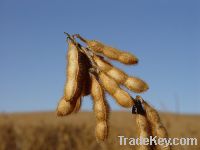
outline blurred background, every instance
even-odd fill
[[[32,1],[28,0],[0,0],[0,109],[1,115],[0,120],[5,118],[9,121],[1,127],[6,130],[5,135],[0,135],[4,144],[9,141],[4,148],[15,149],[20,145],[25,149],[31,149],[30,143],[39,147],[34,149],[49,149],[38,145],[51,140],[51,149],[65,149],[66,144],[59,147],[52,147],[56,145],[55,141],[60,142],[56,136],[63,137],[64,141],[68,141],[67,145],[68,149],[79,149],[78,147],[74,148],[76,144],[76,134],[80,133],[80,138],[82,140],[82,148],[87,147],[88,143],[94,142],[89,149],[117,149],[118,145],[114,148],[107,145],[97,145],[93,136],[85,138],[84,135],[94,134],[90,129],[95,127],[93,124],[88,126],[87,122],[92,116],[86,112],[78,114],[78,118],[82,118],[83,122],[77,120],[76,115],[63,120],[56,118],[54,113],[35,113],[19,113],[22,112],[55,111],[58,102],[63,93],[64,83],[66,79],[66,56],[67,48],[66,37],[63,32],[67,32],[71,34],[78,33],[84,37],[90,39],[95,39],[117,48],[128,51],[136,55],[139,59],[139,64],[134,66],[127,66],[113,61],[112,63],[125,71],[130,75],[137,76],[143,79],[149,84],[150,88],[147,92],[140,95],[157,109],[164,113],[165,124],[170,130],[170,135],[175,136],[194,136],[199,138],[200,132],[198,128],[200,109],[200,41],[200,2],[196,0],[191,1],[187,0],[161,0],[147,1],[149,0],[109,1],[104,0],[98,1],[91,0],[77,1],[61,0],[57,1],[49,0],[36,0]],[[124,135],[130,134],[129,126],[132,129],[132,124],[130,120],[130,112],[123,112],[120,119],[119,112],[115,112],[113,116],[113,127],[111,130],[111,137],[116,138],[117,133]],[[81,111],[92,111],[92,102],[90,96],[84,98]],[[113,111],[130,111],[118,106],[112,98],[108,96],[107,98]],[[22,134],[23,129],[26,129],[20,121],[29,122],[28,128],[34,126],[34,130]],[[28,147],[25,142],[21,144],[20,135],[26,135],[29,142]],[[58,123],[67,121],[65,128],[51,124],[56,120]],[[77,124],[79,122],[79,126],[69,130],[71,124]],[[35,139],[31,139],[32,135],[40,136],[41,140]],[[197,114],[187,118],[184,114]],[[125,126],[119,122],[129,121]],[[13,113],[17,111],[17,114],[8,115],[7,113]],[[29,123],[31,117],[33,120],[33,124]],[[17,122],[23,126],[15,126]],[[36,122],[42,122],[42,124],[34,124]],[[110,144],[114,141],[110,137]],[[132,92],[133,97],[137,96]],[[48,129],[45,125],[49,124]],[[81,131],[83,128],[88,130]],[[68,133],[66,136],[63,132]],[[175,126],[174,122],[178,122]]]

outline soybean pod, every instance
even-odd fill
[[[108,122],[107,124],[109,112],[109,107],[106,101],[104,92],[103,88],[95,76],[96,75],[91,75],[92,86],[91,87],[91,92],[92,98],[94,102],[93,108],[95,113],[96,119],[96,124],[95,133],[97,141],[103,141],[107,138],[108,134]]]
[[[125,86],[130,90],[136,93],[140,93],[145,91],[149,88],[147,83],[139,78],[137,77],[132,76],[128,76],[126,73],[119,69],[113,66],[110,63],[98,56],[94,56],[96,55],[93,56],[94,60],[100,69],[103,71],[108,75],[114,79],[118,84],[121,84]]]
[[[77,37],[88,45],[89,48],[98,53],[100,53],[113,60],[116,60],[122,63],[129,65],[133,64],[137,64],[138,62],[138,58],[132,54],[131,53],[119,50],[110,46],[108,46],[98,41],[94,40],[88,40],[84,38],[79,35],[76,35],[76,37]]]
[[[104,73],[105,72],[100,71],[99,76],[101,82],[104,88],[117,102],[117,103],[123,107],[127,107],[126,108],[133,106],[134,102],[133,98],[125,91],[120,88],[114,79],[113,79]]]

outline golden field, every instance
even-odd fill
[[[93,112],[81,112],[66,117],[58,118],[54,112],[35,112],[33,113],[24,113],[0,114],[0,150],[127,150],[136,149],[136,146],[119,146],[119,140],[118,135],[122,135],[128,137],[137,137],[137,130],[135,122],[135,115],[133,115],[129,112],[112,112],[110,115],[110,133],[107,141],[103,143],[98,144],[95,139],[94,133],[95,123],[95,118]],[[199,141],[200,143],[200,115],[180,115],[168,113],[161,113],[161,117],[165,126],[168,129],[170,137],[194,137],[198,139],[198,146],[174,146],[173,149],[178,150],[199,150],[200,148]]]

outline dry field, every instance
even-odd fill
[[[123,135],[127,137],[137,137],[137,131],[135,123],[135,116],[130,114],[129,112],[115,112],[111,113],[110,118],[110,135],[108,140],[104,143],[98,144],[95,140],[94,133],[95,121],[94,114],[90,112],[83,112],[62,118],[56,117],[55,113],[49,112],[39,112],[35,113],[24,113],[4,114],[0,114],[0,150],[94,150],[125,150],[134,149],[137,147],[131,146],[119,146],[119,140],[118,135]],[[169,132],[170,137],[194,137],[198,138],[198,142],[200,142],[200,115],[181,115],[161,113],[162,119]],[[176,146],[172,148],[179,150],[200,150],[200,145],[196,146]]]

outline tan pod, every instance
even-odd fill
[[[70,101],[74,99],[77,99],[81,94],[83,86],[83,82],[86,75],[86,71],[84,62],[85,54],[84,54],[79,50],[77,48],[74,43],[72,43],[69,39],[68,41],[68,45],[69,45],[68,49],[68,53],[67,58],[68,56],[67,62],[68,60],[67,67],[67,80],[64,91],[65,100],[68,101]]]
[[[97,56],[94,56],[94,61],[97,63],[98,67],[108,75],[114,79],[118,84],[121,84],[125,86],[130,90],[136,93],[140,93],[145,91],[149,88],[147,83],[140,79],[136,77],[131,77],[126,74],[126,73],[119,69],[113,66],[108,62]]]
[[[91,75],[91,79],[92,83],[91,88],[91,94],[94,102],[94,106],[93,107],[95,113],[96,119],[96,124],[95,133],[97,141],[103,141],[107,138],[108,134],[108,124],[107,124],[109,112],[109,108],[105,98],[104,91],[102,87],[99,83],[94,75]]]
[[[139,134],[139,137],[137,138],[144,138],[142,139],[147,138],[149,139],[151,135],[151,133],[148,122],[147,118],[146,117],[144,113],[144,115],[140,114],[136,114],[136,121]],[[143,144],[138,146],[138,150],[151,150],[151,146],[150,144],[146,145],[145,143],[141,143]]]
[[[152,133],[153,136],[157,136],[159,138],[168,138],[168,134],[167,131],[163,125],[159,116],[158,112],[147,103],[148,102],[142,101],[142,103],[146,112],[146,115],[151,127]],[[157,150],[171,150],[171,146],[170,145],[168,146],[164,144],[165,145],[157,145],[159,144],[155,145],[156,149]]]
[[[130,53],[122,51],[117,49],[103,44],[103,43],[93,40],[88,40],[87,43],[90,49],[94,50],[96,52],[101,53],[107,57],[113,60],[116,60],[122,63],[127,64],[137,64],[138,62],[138,58]]]
[[[76,100],[70,101],[66,101],[64,97],[64,95],[59,102],[57,108],[57,116],[65,116],[71,114],[73,112],[78,112],[80,108],[81,104],[81,97],[80,97]]]
[[[95,134],[97,142],[105,141],[107,139],[108,133],[108,125],[106,121],[99,121],[101,122],[97,122],[96,125],[95,130]]]
[[[79,34],[77,37],[87,44],[89,48],[98,53],[101,53],[107,57],[113,60],[117,60],[118,61],[125,64],[134,64],[138,63],[138,58],[132,54],[127,52],[122,51],[112,47],[106,45],[98,41],[94,40],[89,40],[82,38]]]
[[[104,88],[117,102],[120,105],[124,107],[128,108],[133,106],[134,102],[131,96],[125,91],[120,88],[116,81],[107,75],[103,72],[102,71],[99,73],[99,77]]]

